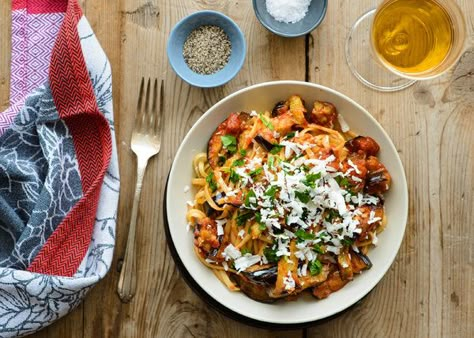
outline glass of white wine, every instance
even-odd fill
[[[465,20],[461,10],[454,0],[384,0],[378,7],[363,14],[355,23],[351,29],[346,42],[346,59],[353,74],[367,86],[380,91],[397,91],[408,87],[418,80],[430,79],[440,75],[446,71],[457,62],[463,50],[466,37]]]

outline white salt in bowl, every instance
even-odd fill
[[[265,0],[253,0],[253,7],[256,15],[261,24],[270,31],[278,35],[285,37],[298,37],[309,33],[319,26],[325,17],[327,9],[327,0],[311,0],[308,11],[302,20],[295,23],[286,23],[277,21],[274,17],[271,16],[267,9]]]
[[[273,327],[300,327],[334,315],[346,309],[357,302],[373,289],[389,269],[397,254],[404,235],[408,211],[408,192],[404,170],[396,149],[388,135],[374,118],[364,108],[348,97],[332,89],[315,84],[295,81],[278,81],[259,84],[241,90],[223,99],[208,110],[195,124],[187,134],[177,152],[170,172],[165,197],[165,215],[168,243],[182,274],[193,289],[212,305],[231,317],[260,326],[269,325]],[[392,187],[385,196],[386,215],[388,220],[387,227],[379,236],[378,246],[369,251],[368,255],[373,264],[372,268],[357,276],[343,288],[322,300],[318,300],[308,294],[302,295],[295,301],[281,301],[271,304],[264,304],[251,299],[241,292],[232,292],[217,279],[213,272],[201,263],[193,251],[193,233],[186,229],[187,201],[194,201],[194,188],[189,189],[194,173],[192,162],[196,154],[206,151],[208,141],[215,129],[233,111],[263,111],[274,108],[275,103],[285,99],[293,94],[299,94],[309,105],[316,100],[332,102],[355,133],[373,137],[381,147],[379,157],[391,174],[393,181]]]

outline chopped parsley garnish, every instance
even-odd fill
[[[261,167],[258,168],[249,172],[249,175],[252,176],[256,176],[260,174],[263,170],[263,168]]]
[[[342,244],[346,246],[352,246],[352,245],[354,241],[355,240],[351,239],[343,238],[341,241]]]
[[[229,177],[230,181],[234,183],[238,183],[240,180],[240,175],[238,175],[232,168],[230,171],[230,175]]]
[[[268,247],[266,248],[265,248],[263,252],[268,262],[273,263],[277,263],[279,260],[279,258],[276,253],[277,251],[278,250],[274,249]]]
[[[228,150],[231,154],[235,153],[237,150],[237,141],[235,137],[231,135],[224,135],[222,136],[221,137],[222,143],[224,148]]]
[[[349,184],[349,180],[345,177],[344,177],[339,176],[335,177],[336,182],[340,185],[339,186],[343,187],[347,187]]]
[[[245,163],[244,159],[239,159],[235,160],[232,164],[232,166],[243,166]]]
[[[304,203],[308,203],[311,199],[309,192],[309,191],[302,192],[298,191],[295,191],[295,195],[300,201]]]
[[[275,155],[279,153],[284,146],[279,144],[275,144],[270,151],[270,155],[271,154]]]
[[[327,232],[323,232],[319,234],[318,237],[320,239],[324,240],[324,238],[329,236]]]
[[[316,244],[313,246],[313,250],[317,253],[320,254],[324,254],[324,250],[323,249],[320,245]]]
[[[310,273],[312,276],[318,275],[322,270],[322,265],[320,261],[316,259],[316,260],[313,261],[309,263],[309,267]]]
[[[270,168],[273,168],[274,164],[275,157],[271,156],[269,156],[268,160],[268,164]]]
[[[256,202],[251,202],[250,199],[252,198],[256,198],[256,195],[254,191],[250,189],[245,198],[245,202],[244,203],[246,207],[250,207],[250,206],[254,207],[256,206]]]
[[[339,212],[333,209],[328,209],[327,215],[326,215],[325,219],[326,221],[331,222],[335,219],[334,218],[340,217]]]
[[[248,253],[251,253],[250,249],[246,248],[242,248],[241,250],[241,254],[244,255]]]
[[[237,225],[239,226],[243,226],[247,221],[253,217],[253,213],[252,212],[249,212],[245,213],[239,213],[236,219]]]
[[[288,133],[285,137],[285,139],[289,139],[294,137],[296,133],[295,132],[292,132]]]
[[[226,161],[226,157],[224,156],[219,156],[218,159],[218,164],[219,166],[223,166],[224,165]]]
[[[265,126],[269,129],[273,131],[274,129],[274,127],[272,123],[265,118],[261,112],[259,115],[259,117],[260,119]]]
[[[277,186],[272,186],[266,190],[265,195],[265,196],[269,196],[273,201],[275,199],[275,195],[277,191]]]
[[[213,193],[216,189],[217,191],[217,185],[214,179],[214,174],[215,173],[211,172],[207,175],[206,180],[206,181],[209,186],[209,187]]]
[[[321,177],[321,173],[318,173],[314,174],[308,174],[302,182],[304,184],[312,188],[315,188],[316,181],[320,179]]]
[[[266,230],[267,229],[266,225],[261,222],[261,214],[260,212],[256,212],[255,214],[255,218],[256,220],[259,225],[259,230],[262,231]]]
[[[309,233],[302,229],[298,229],[295,233],[295,235],[298,239],[298,242],[302,242],[306,240],[313,240],[315,239],[315,235],[311,233]]]
[[[247,152],[245,149],[240,149],[239,153],[240,153],[241,156],[246,156]]]

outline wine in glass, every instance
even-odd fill
[[[351,29],[346,42],[346,58],[351,70],[356,77],[366,85],[374,89],[382,91],[394,91],[403,89],[411,85],[418,80],[430,79],[443,73],[456,63],[462,52],[466,36],[465,20],[460,9],[454,0],[385,0],[375,9],[370,10],[359,18]]]

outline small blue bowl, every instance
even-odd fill
[[[235,22],[220,12],[206,10],[194,13],[186,17],[176,24],[169,36],[167,47],[167,52],[169,61],[174,71],[185,81],[191,85],[203,88],[210,88],[220,86],[226,83],[236,76],[243,65],[246,54],[246,45],[245,38],[242,32]],[[207,75],[201,75],[191,70],[187,65],[183,56],[183,48],[185,40],[193,30],[204,25],[214,25],[223,29],[230,39],[232,51],[228,63],[219,71],[213,74]]]
[[[301,20],[295,23],[284,23],[276,20],[268,13],[265,0],[253,0],[253,7],[256,15],[261,24],[270,31],[278,35],[285,37],[298,37],[309,33],[317,27],[318,27],[325,17],[327,9],[327,0],[312,0],[308,9],[306,16]]]

